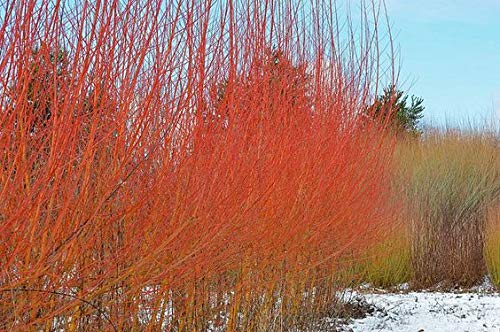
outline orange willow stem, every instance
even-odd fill
[[[373,27],[365,17],[356,36],[354,25],[342,31],[334,1],[221,1],[199,0],[177,1],[31,1],[1,1],[0,24],[0,329],[171,329],[187,317],[206,322],[213,318],[199,319],[192,314],[203,311],[187,306],[185,317],[173,298],[201,280],[216,284],[207,294],[227,294],[237,285],[245,294],[234,296],[246,304],[259,289],[265,293],[289,277],[305,272],[312,281],[328,275],[344,252],[355,252],[382,234],[392,209],[386,201],[392,144],[384,144],[384,127],[365,119],[380,78],[378,15]],[[246,268],[240,280],[234,280],[234,273],[243,262]],[[252,276],[261,274],[262,285],[255,285]],[[378,8],[364,5],[365,16]],[[298,293],[306,280],[298,280]]]

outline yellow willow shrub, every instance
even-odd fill
[[[448,132],[441,134],[432,134],[419,141],[412,142],[402,148],[401,155],[401,166],[408,171],[409,180],[406,192],[410,214],[408,221],[411,229],[412,265],[415,284],[423,286],[430,286],[442,282],[454,285],[471,285],[482,279],[486,271],[484,252],[486,213],[493,201],[498,198],[500,190],[500,168],[498,143],[494,136],[488,134],[459,132]]]
[[[498,201],[491,208],[488,214],[488,218],[487,222],[485,238],[485,257],[487,269],[493,283],[496,287],[500,287],[500,205]]]

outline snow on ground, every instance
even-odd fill
[[[430,332],[481,332],[500,332],[500,293],[467,293],[412,292],[405,294],[392,293],[376,294],[361,294],[368,304],[372,304],[378,309],[363,319],[356,319],[342,329],[346,331],[384,331],[417,332],[421,331]]]

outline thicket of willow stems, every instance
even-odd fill
[[[342,18],[332,1],[157,1],[19,1],[1,1],[0,12],[0,330],[194,330],[222,324],[229,330],[273,329],[298,324],[305,314],[323,314],[331,308],[335,290],[332,284],[344,253],[352,255],[382,237],[393,210],[385,198],[390,189],[388,163],[393,148],[382,139],[385,130],[375,121],[368,121],[364,111],[376,93],[381,75],[393,80],[391,54],[387,57],[389,71],[384,73],[378,4],[363,5],[355,20]]]

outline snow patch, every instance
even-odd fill
[[[373,314],[361,319],[355,319],[350,324],[343,327],[341,331],[388,331],[413,332],[422,331],[429,332],[434,331],[447,332],[470,331],[496,332],[500,331],[500,293],[473,293],[411,292],[406,294],[363,294],[364,299],[370,304],[377,308]]]

